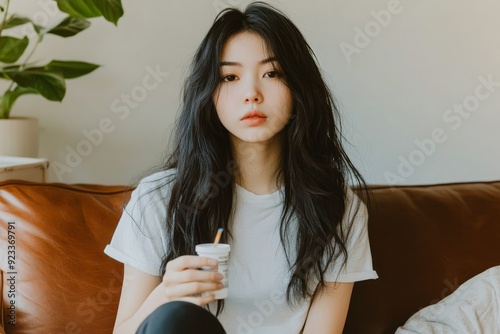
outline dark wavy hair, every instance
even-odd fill
[[[176,126],[174,149],[163,168],[176,170],[173,178],[166,222],[168,231],[169,247],[162,264],[162,274],[167,262],[184,254],[194,254],[196,244],[212,241],[218,227],[224,227],[223,242],[231,242],[231,226],[237,170],[228,132],[219,120],[212,97],[222,79],[220,62],[223,48],[229,38],[241,32],[257,33],[266,43],[267,49],[276,60],[283,74],[283,80],[290,90],[293,100],[292,117],[282,131],[284,142],[280,168],[277,173],[277,179],[283,190],[284,195],[283,210],[280,225],[280,236],[292,275],[287,290],[287,299],[289,303],[314,296],[315,290],[308,282],[318,279],[318,289],[325,287],[324,276],[327,267],[343,254],[344,265],[347,258],[346,245],[349,229],[343,227],[342,222],[348,211],[346,195],[349,180],[354,180],[362,189],[366,189],[365,182],[346,154],[342,146],[339,115],[331,94],[323,79],[312,50],[296,26],[282,13],[270,5],[260,2],[253,2],[243,12],[234,8],[224,9],[217,17],[195,54],[183,91],[183,102]],[[292,217],[297,221],[297,235],[290,235]],[[217,314],[222,310],[224,304],[218,301]],[[292,249],[297,256],[291,259]]]

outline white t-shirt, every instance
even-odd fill
[[[225,300],[224,309],[219,319],[228,334],[282,334],[298,333],[303,326],[309,305],[309,299],[296,306],[289,306],[286,300],[286,289],[290,276],[283,248],[280,241],[279,229],[282,206],[282,194],[279,190],[272,194],[256,195],[237,185],[236,190],[236,204],[232,229],[233,241],[231,247],[228,270],[229,295]],[[117,260],[152,275],[160,276],[160,265],[167,248],[166,230],[165,223],[170,187],[165,180],[173,173],[167,171],[154,174],[144,179],[133,193],[116,229],[110,244],[105,248],[105,253]],[[367,230],[367,208],[362,204],[358,210],[347,243],[348,261],[342,271],[338,273],[341,261],[337,261],[329,267],[325,276],[325,281],[350,282],[378,278],[377,273],[373,270]],[[348,206],[355,207],[360,200],[349,188],[348,193]],[[210,308],[215,313],[216,307],[215,301]],[[354,213],[350,211],[346,216],[352,217]]]

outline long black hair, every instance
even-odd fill
[[[163,274],[167,262],[182,255],[193,254],[196,244],[212,241],[218,227],[224,227],[223,242],[231,242],[231,217],[233,208],[237,170],[228,132],[218,118],[213,99],[221,79],[221,68],[220,63],[223,47],[229,38],[241,32],[257,33],[265,42],[268,50],[276,60],[283,74],[283,80],[290,90],[293,100],[292,116],[283,130],[284,142],[280,168],[277,172],[277,179],[283,190],[283,209],[280,226],[280,235],[290,269],[291,275],[287,290],[287,299],[289,303],[313,296],[316,287],[308,283],[317,280],[319,289],[324,287],[324,275],[327,267],[342,256],[344,265],[347,258],[346,245],[349,226],[342,223],[348,212],[346,190],[351,179],[363,188],[367,188],[362,177],[350,161],[343,148],[337,107],[318,67],[314,53],[296,26],[282,13],[270,5],[260,2],[254,2],[243,11],[233,8],[223,10],[217,17],[195,54],[183,91],[183,102],[176,126],[174,149],[163,168],[175,170],[171,186],[171,195],[168,205],[167,225],[169,244],[162,265]],[[290,235],[292,217],[297,221],[296,235]],[[219,301],[217,314],[224,306]]]

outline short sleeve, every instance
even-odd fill
[[[350,227],[346,243],[347,255],[347,260],[346,265],[342,267],[344,256],[341,255],[331,266],[324,276],[325,281],[336,282],[352,282],[370,279],[376,279],[378,276],[372,265],[372,259],[368,234],[368,212],[366,206],[352,190],[348,187],[346,199],[347,207],[345,218],[343,223],[344,227],[348,227],[352,223]]]
[[[142,180],[132,193],[130,200],[125,208],[111,240],[104,250],[107,255],[118,261],[131,266],[146,273],[160,277],[162,260],[167,251],[166,228],[166,221],[167,207],[170,190],[169,177],[171,173],[167,171],[154,174]]]

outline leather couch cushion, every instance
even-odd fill
[[[16,235],[15,284],[16,293],[15,302],[18,308],[16,314],[17,321],[15,327],[8,324],[8,314],[4,314],[4,326],[8,334],[31,333],[90,333],[94,334],[111,333],[116,313],[123,275],[122,265],[104,254],[103,249],[110,239],[123,208],[130,195],[131,188],[119,186],[40,184],[17,181],[13,183],[0,184],[0,247],[1,251],[0,262],[1,270],[5,273],[12,271],[8,269],[4,251],[7,247],[6,234],[7,222],[14,222]],[[3,296],[3,311],[10,300],[4,287]]]

